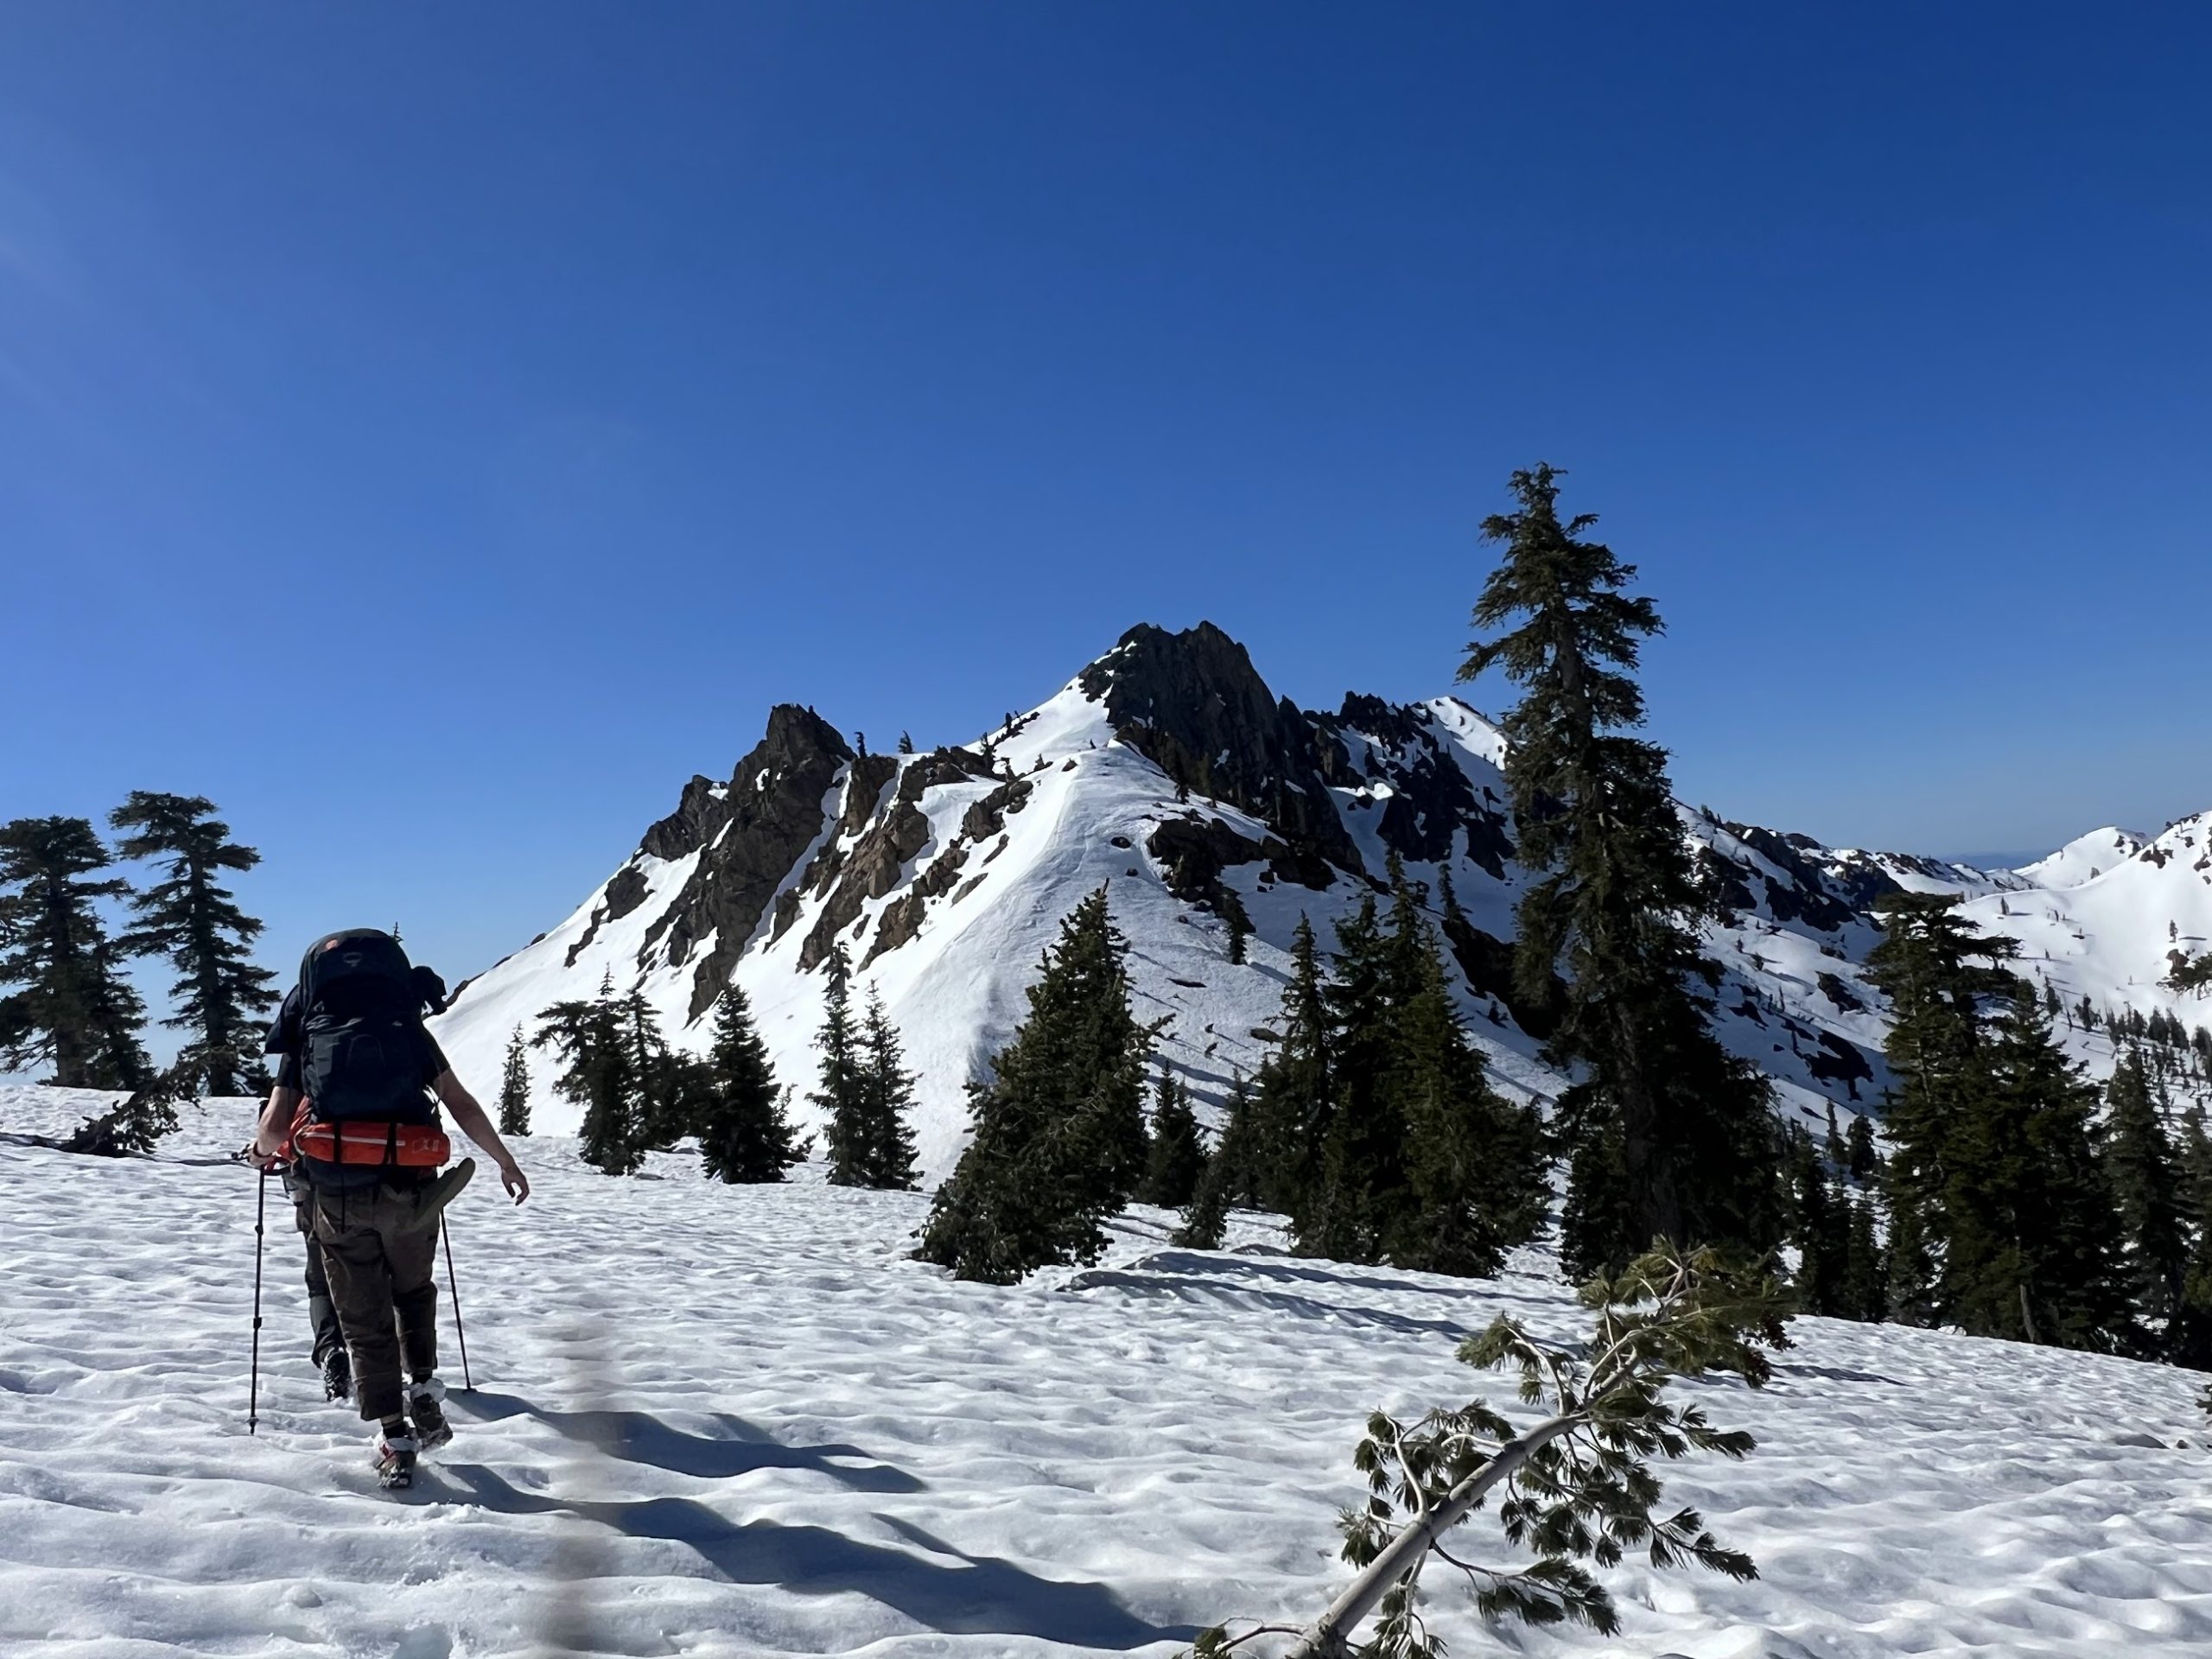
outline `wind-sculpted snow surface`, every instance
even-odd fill
[[[1174,1652],[1194,1628],[1230,1615],[1309,1618],[1342,1580],[1334,1516],[1359,1492],[1349,1455],[1372,1408],[1409,1413],[1478,1390],[1516,1416],[1508,1385],[1454,1363],[1457,1339],[1506,1310],[1564,1339],[1585,1323],[1542,1257],[1528,1253],[1496,1282],[1460,1281],[1291,1258],[1249,1217],[1221,1254],[1166,1249],[1161,1215],[1133,1214],[1100,1267],[1008,1289],[960,1285],[904,1257],[925,1200],[818,1185],[733,1189],[702,1181],[689,1155],[655,1156],[637,1180],[588,1172],[563,1140],[523,1143],[538,1192],[518,1211],[478,1185],[456,1205],[453,1228],[477,1390],[452,1401],[458,1437],[404,1497],[375,1491],[360,1424],[321,1400],[309,1363],[290,1213],[271,1190],[260,1433],[245,1433],[255,1178],[222,1156],[247,1135],[249,1102],[194,1106],[156,1158],[106,1160],[35,1148],[107,1096],[0,1090],[0,1651],[13,1659],[143,1659],[181,1653],[476,1658],[529,1653],[1006,1656]],[[1622,1637],[1482,1629],[1440,1578],[1437,1627],[1456,1654],[1688,1656],[2187,1655],[2212,1642],[2212,1468],[2190,1373],[1940,1334],[1806,1319],[1770,1389],[1694,1384],[1711,1418],[1759,1438],[1748,1462],[1692,1461],[1665,1470],[1669,1500],[1694,1504],[1764,1573],[1753,1585],[1626,1566],[1608,1574],[1627,1627]],[[1493,1559],[1477,1522],[1460,1542]]]

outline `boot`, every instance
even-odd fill
[[[330,1351],[321,1361],[321,1374],[327,1400],[334,1402],[351,1399],[353,1391],[349,1351],[341,1344]]]
[[[434,1450],[451,1441],[452,1430],[441,1406],[447,1392],[442,1381],[434,1376],[415,1381],[409,1385],[409,1414],[413,1427],[413,1437],[422,1451]]]
[[[413,1436],[387,1428],[376,1442],[374,1462],[380,1484],[387,1490],[400,1490],[410,1487],[417,1458],[417,1445]]]

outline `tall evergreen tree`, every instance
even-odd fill
[[[1293,1217],[1293,1235],[1301,1253],[1344,1261],[1382,1261],[1383,1235],[1408,1196],[1405,1159],[1408,1128],[1387,1082],[1394,1039],[1393,996],[1400,988],[1394,955],[1370,894],[1354,915],[1336,924],[1337,946],[1323,994],[1329,1020],[1325,1033],[1331,1087],[1317,1182]]]
[[[1153,1033],[1130,1013],[1124,939],[1111,921],[1103,887],[1075,906],[1027,995],[1030,1014],[994,1062],[993,1075],[969,1086],[975,1137],[953,1173],[937,1194],[916,1255],[967,1279],[1010,1283],[1039,1266],[1094,1261],[1105,1244],[1103,1221],[1124,1208],[1142,1174],[1144,1077]]]
[[[1147,1174],[1140,1194],[1143,1202],[1160,1207],[1180,1210],[1191,1203],[1207,1161],[1186,1090],[1164,1065],[1160,1071],[1155,1093]]]
[[[50,1063],[55,1086],[138,1091],[151,1084],[154,1072],[139,1038],[144,1024],[143,1001],[120,972],[118,944],[109,938],[96,901],[125,895],[129,884],[118,878],[85,879],[111,864],[109,854],[86,818],[19,818],[0,826],[0,984],[16,988],[0,998],[0,1067],[17,1071]]]
[[[2209,1133],[2202,1107],[2193,1107],[2186,1116],[2180,1138],[2179,1175],[2183,1213],[2190,1230],[2191,1249],[2184,1274],[2179,1316],[2169,1334],[2168,1353],[2175,1362],[2198,1370],[2212,1370],[2212,1133]]]
[[[136,923],[119,944],[128,953],[164,956],[179,974],[172,992],[177,1009],[163,1024],[192,1033],[179,1052],[176,1074],[183,1085],[218,1097],[262,1092],[269,1084],[260,1057],[268,1013],[278,1001],[272,972],[252,963],[247,952],[264,925],[242,911],[221,880],[226,871],[248,871],[260,861],[257,850],[236,843],[206,798],[134,791],[110,816],[111,826],[124,833],[117,850],[125,858],[156,861],[164,866],[162,880],[131,898]]]
[[[1929,1212],[1940,1198],[1948,1178],[1944,1152],[1986,1073],[1982,1008],[1986,1001],[2008,994],[2014,978],[2003,966],[2018,950],[2017,942],[2006,937],[1986,938],[1958,912],[1956,895],[1897,893],[1875,906],[1885,931],[1867,959],[1867,976],[1891,1001],[1892,1024],[1885,1051],[1897,1084],[1889,1101],[1883,1130],[1894,1148],[1888,1169],[1893,1230],[1907,1211],[1912,1233],[1935,1245],[1942,1238],[1942,1217]]]
[[[1541,1126],[1532,1108],[1512,1106],[1488,1085],[1481,1057],[1462,1028],[1436,937],[1418,913],[1401,906],[1391,924],[1397,973],[1407,979],[1396,988],[1394,1035],[1386,1087],[1405,1126],[1405,1200],[1390,1217],[1382,1241],[1383,1259],[1402,1268],[1472,1276],[1495,1274],[1510,1248],[1531,1239],[1541,1230],[1549,1198]]]
[[[889,1021],[879,994],[872,988],[864,1019],[861,1043],[863,1084],[865,1157],[861,1184],[881,1190],[910,1191],[917,1185],[917,1148],[912,1128],[914,1076],[905,1069],[902,1045],[896,1027]]]
[[[530,1082],[526,1057],[526,1041],[521,1026],[514,1027],[505,1052],[498,1109],[498,1128],[503,1136],[526,1136],[531,1133]]]
[[[609,973],[593,1001],[571,1000],[555,1004],[542,1011],[533,1046],[551,1047],[565,1065],[554,1086],[562,1096],[584,1107],[579,1156],[608,1174],[632,1174],[641,1166],[645,1147],[639,1122],[641,1090],[632,1064],[632,1045],[622,1002],[614,994]]]
[[[1970,1333],[2106,1351],[2127,1350],[2140,1340],[2126,1294],[2119,1224],[2095,1116],[2096,1093],[2053,1039],[2043,1007],[2023,981],[2000,1002],[1985,1051],[1988,1061],[1944,1150],[1942,1286],[1948,1319]]]
[[[803,1160],[807,1150],[787,1116],[766,1044],[758,1033],[745,993],[734,983],[726,989],[716,1010],[713,1035],[706,1062],[712,1085],[698,1125],[703,1173],[729,1183],[766,1183],[784,1181],[787,1169]]]
[[[2120,1058],[2107,1087],[2109,1164],[2113,1193],[2128,1251],[2128,1268],[2136,1304],[2170,1340],[2177,1336],[2189,1267],[2190,1253],[2179,1172],[2160,1109],[2164,1086],[2153,1083],[2139,1049],[2130,1048]]]
[[[1519,510],[1485,519],[1482,534],[1504,549],[1473,610],[1477,629],[1511,631],[1471,645],[1462,680],[1498,667],[1523,690],[1522,700],[1502,721],[1519,861],[1534,876],[1517,908],[1516,979],[1533,1004],[1552,999],[1554,969],[1566,968],[1567,991],[1545,1057],[1576,1077],[1560,1100],[1557,1121],[1572,1149],[1561,1258],[1573,1277],[1624,1266],[1659,1239],[1765,1245],[1776,1236],[1772,1182],[1778,1147],[1764,1077],[1716,1042],[1696,988],[1716,974],[1700,955],[1691,923],[1707,909],[1672,797],[1661,747],[1625,734],[1643,724],[1643,698],[1633,677],[1642,639],[1662,629],[1651,601],[1622,592],[1635,574],[1604,544],[1582,538],[1594,516],[1560,520],[1556,470],[1542,464],[1511,477]]]
[[[1310,1230],[1316,1224],[1322,1176],[1321,1152],[1332,1129],[1329,1020],[1317,940],[1309,919],[1302,914],[1293,940],[1291,976],[1285,988],[1280,1020],[1281,1040],[1259,1072],[1254,1110],[1260,1204]]]
[[[817,1089],[808,1097],[825,1115],[824,1141],[830,1167],[830,1183],[836,1185],[867,1186],[872,1149],[867,1084],[861,1036],[851,1007],[850,957],[842,943],[832,949],[825,963],[824,1019],[814,1043],[820,1053]]]

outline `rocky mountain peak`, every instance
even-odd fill
[[[1230,804],[1270,823],[1294,846],[1353,872],[1363,864],[1328,794],[1328,778],[1345,767],[1341,750],[1325,751],[1312,722],[1290,700],[1275,696],[1258,673],[1244,647],[1211,622],[1176,633],[1147,623],[1127,631],[1115,649],[1086,669],[1079,682],[1085,693],[1103,702],[1116,734],[1192,793]]]

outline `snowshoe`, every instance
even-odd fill
[[[386,1490],[404,1490],[411,1486],[417,1459],[417,1444],[410,1435],[387,1435],[379,1437],[375,1450],[375,1466],[380,1485]]]
[[[416,1441],[423,1451],[434,1450],[451,1441],[453,1431],[441,1405],[447,1391],[442,1381],[435,1376],[410,1384],[409,1411]]]
[[[321,1362],[321,1375],[327,1400],[334,1402],[351,1399],[353,1391],[349,1352],[341,1345],[330,1352]]]

